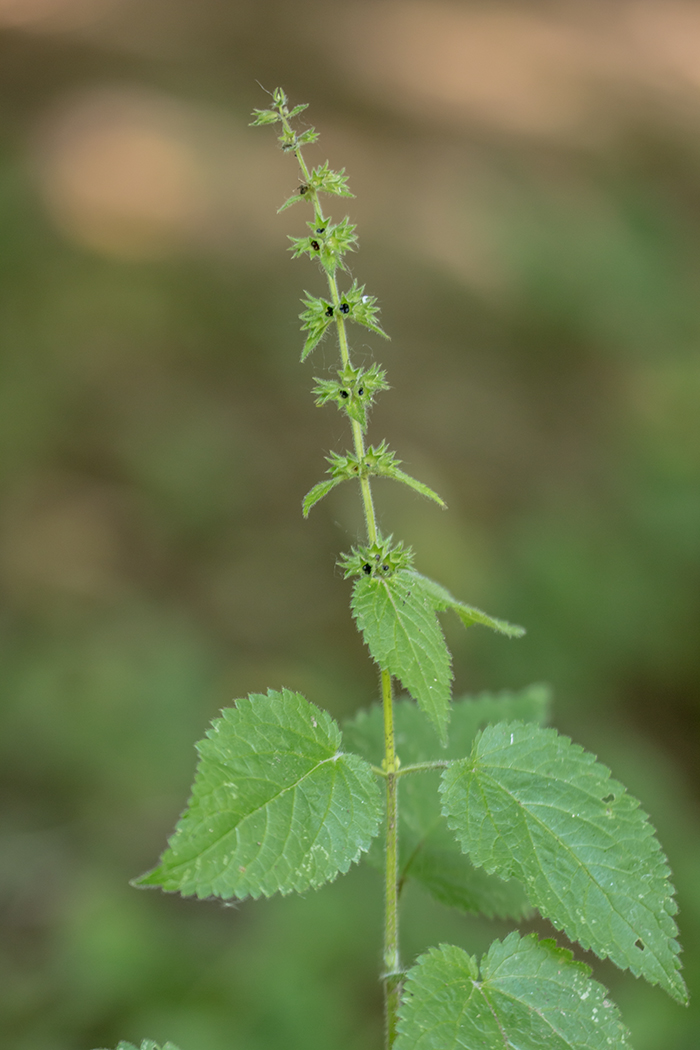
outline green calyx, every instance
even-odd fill
[[[291,206],[301,200],[317,198],[318,194],[323,193],[335,196],[354,197],[348,186],[348,178],[345,174],[344,168],[337,172],[331,169],[327,161],[312,170],[309,175],[308,180],[300,185],[295,193],[290,196],[278,210],[278,213]],[[282,148],[286,150],[294,150],[318,138],[317,133],[312,129],[299,135],[291,129],[287,129],[278,137],[282,143]],[[305,138],[309,133],[313,131],[314,139]]]
[[[301,147],[315,142],[319,135],[312,126],[300,133],[291,128],[289,121],[308,108],[308,104],[300,104],[289,110],[287,97],[284,91],[278,88],[273,93],[273,107],[268,109],[255,109],[253,113],[255,118],[248,126],[258,126],[281,122],[283,126],[282,133],[277,137],[282,149],[287,152],[296,151]]]
[[[314,296],[307,292],[302,302],[306,309],[298,316],[303,322],[301,330],[308,333],[301,355],[302,363],[323,338],[332,324],[341,325],[348,321],[358,324],[385,338],[389,338],[378,323],[379,309],[376,305],[376,298],[365,293],[365,285],[358,285],[356,279],[345,293],[338,293],[337,300],[330,300]],[[331,271],[324,261],[322,243],[314,237],[293,239],[296,243],[293,248],[295,257],[304,254],[317,255],[330,277],[334,276],[335,268]],[[336,265],[346,269],[339,258]]]
[[[337,563],[342,570],[346,579],[354,576],[365,577],[375,577],[387,579],[400,569],[411,569],[413,565],[413,550],[400,542],[392,546],[392,535],[385,538],[378,538],[372,545],[353,547],[350,553],[341,555]]]
[[[389,448],[386,441],[382,441],[378,446],[368,446],[362,455],[347,452],[344,456],[333,452],[325,458],[330,465],[327,472],[331,475],[331,479],[318,483],[305,497],[303,503],[303,514],[306,518],[311,508],[341,482],[355,478],[362,480],[375,476],[389,477],[406,485],[422,495],[434,501],[444,509],[447,505],[432,489],[400,470],[398,466],[401,462]]]
[[[338,371],[339,380],[326,380],[316,378],[316,385],[311,392],[316,395],[315,403],[318,407],[334,401],[338,408],[359,424],[364,432],[367,427],[367,413],[377,392],[389,389],[384,371],[375,363],[369,369],[355,368],[349,364],[343,369]]]
[[[305,254],[312,258],[317,258],[326,272],[333,274],[338,269],[347,270],[341,258],[347,251],[354,251],[357,244],[356,227],[351,221],[346,216],[339,224],[308,222],[311,233],[308,237],[300,237],[288,236],[293,246],[289,249],[293,254],[293,259]]]

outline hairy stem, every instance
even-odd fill
[[[402,989],[402,973],[400,964],[398,932],[398,764],[395,752],[393,718],[393,698],[392,679],[389,671],[381,670],[385,742],[384,772],[386,777],[386,857],[385,890],[384,967],[383,975],[385,994],[386,1050],[391,1050],[397,1035],[398,1013]],[[342,367],[346,368],[351,365],[345,318],[339,309],[340,295],[335,274],[326,272],[331,301],[333,305]],[[379,538],[369,477],[359,476],[364,514],[368,540],[371,545]],[[364,460],[365,448],[363,429],[357,421],[350,419],[355,451],[360,463]],[[314,217],[317,227],[323,227],[327,224],[317,192],[314,188],[309,195],[314,207]],[[310,174],[301,151],[298,147],[295,152],[305,184],[310,183]],[[288,120],[282,115],[282,120],[286,130],[291,130]]]
[[[397,761],[394,742],[392,678],[388,671],[382,670],[381,675],[384,721],[386,788],[386,851],[385,896],[384,967],[386,1033],[386,1050],[391,1050],[395,1039],[402,984],[402,975],[399,953],[398,910],[399,893],[398,884],[398,792]]]
[[[344,368],[350,366],[350,356],[345,319],[339,310],[340,296],[336,276],[326,271],[326,275],[331,299],[334,309],[334,318],[336,323],[341,362]],[[369,478],[361,476],[360,482],[364,514],[369,544],[375,543],[378,535],[374,505]],[[364,459],[365,446],[362,428],[357,421],[350,419],[355,452],[360,462]],[[315,223],[319,226],[327,225],[317,190],[312,190],[308,197],[313,202]],[[303,179],[308,184],[310,180],[310,173],[303,156],[301,149],[297,148],[294,152],[300,167]],[[286,130],[291,131],[291,126],[286,117],[282,116],[282,122]]]

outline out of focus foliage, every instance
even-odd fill
[[[347,608],[351,588],[333,564],[358,539],[356,494],[341,487],[304,523],[300,500],[346,440],[337,412],[313,405],[312,377],[334,378],[336,361],[323,345],[300,367],[299,298],[324,288],[307,259],[290,260],[285,234],[304,235],[295,210],[274,214],[296,186],[285,159],[246,127],[249,110],[266,102],[256,80],[310,102],[322,138],[311,163],[346,167],[355,199],[332,215],[358,222],[362,279],[379,301],[389,345],[368,333],[392,384],[370,420],[369,440],[389,439],[409,470],[446,496],[447,514],[388,481],[376,491],[383,526],[418,550],[416,567],[472,602],[529,628],[517,645],[448,624],[459,692],[512,687],[543,679],[554,687],[556,724],[606,761],[649,811],[674,868],[691,1008],[684,1010],[610,966],[595,964],[632,1030],[636,1050],[694,1050],[700,1040],[700,755],[700,154],[698,150],[700,11],[690,0],[626,0],[618,5],[396,1],[283,4],[274,0],[0,0],[0,559],[2,656],[0,857],[2,1040],[8,1050],[66,1050],[170,1038],[183,1050],[362,1050],[379,1042],[380,879],[364,868],[303,899],[274,899],[233,909],[130,889],[127,880],[154,864],[185,800],[195,761],[193,745],[220,707],[249,691],[286,686],[343,718],[372,699],[377,683]],[[510,927],[455,918],[411,889],[405,956],[447,937],[475,954]]]

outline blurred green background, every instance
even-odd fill
[[[679,896],[687,980],[695,999],[688,1011],[612,966],[595,963],[631,1026],[635,1050],[697,1050],[700,1040],[700,853],[698,735],[700,711],[700,6],[687,0],[450,3],[445,0],[302,0],[0,0],[0,570],[2,809],[0,858],[2,1045],[9,1050],[89,1050],[147,1036],[191,1050],[361,1050],[380,1045],[380,878],[364,868],[309,896],[223,906],[132,890],[127,880],[154,864],[185,802],[195,762],[194,744],[221,707],[248,691],[290,686],[342,719],[375,698],[376,678],[348,613],[349,590],[333,563],[360,535],[356,492],[338,490],[302,522],[300,499],[325,471],[324,453],[348,443],[339,413],[313,407],[311,380],[336,368],[330,340],[300,367],[299,298],[304,288],[321,293],[324,279],[307,260],[290,261],[285,234],[305,232],[303,209],[274,212],[298,184],[270,129],[248,129],[249,111],[281,84],[323,134],[308,159],[347,168],[357,200],[332,205],[358,222],[361,244],[352,271],[380,301],[391,344],[355,333],[356,360],[379,357],[393,386],[375,408],[369,438],[387,437],[410,471],[447,498],[447,514],[389,482],[375,486],[382,526],[417,547],[419,567],[466,600],[529,628],[520,643],[449,629],[459,693],[550,682],[557,726],[591,749],[642,799],[669,855]],[[508,924],[470,921],[410,890],[404,920],[405,958],[442,939],[481,952]]]

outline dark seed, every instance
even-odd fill
[[[349,312],[350,308],[348,304],[343,302],[340,306],[340,311],[344,314],[350,313]]]
[[[310,245],[314,250],[318,251],[320,250],[320,246],[318,241],[316,240],[310,240]]]
[[[299,194],[302,195],[306,194],[309,188],[308,185],[303,185],[299,187]]]
[[[364,392],[364,388],[362,387],[360,387],[357,392],[358,394],[358,396],[363,396]]]
[[[369,563],[365,563],[362,568],[363,568],[363,572],[368,575],[370,575],[372,571],[371,565]]]
[[[332,306],[328,306],[324,314],[328,317],[332,317],[333,315],[333,308]]]
[[[387,564],[383,564],[385,565],[382,565],[382,570],[383,572],[387,572],[389,571],[389,567]]]
[[[340,393],[341,398],[346,399],[349,397],[348,391],[344,390],[341,390]]]
[[[318,234],[323,234],[325,231],[325,227],[320,227],[322,228],[317,228],[315,232]]]

